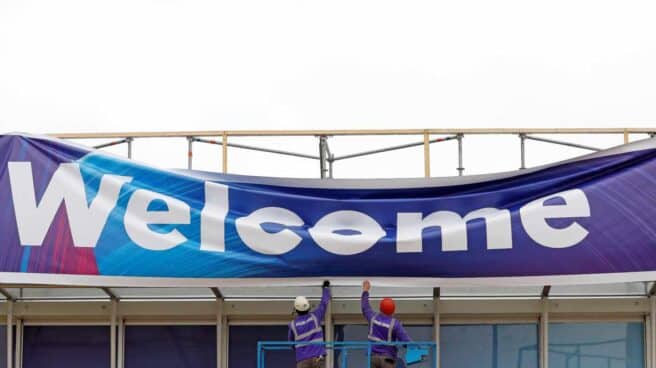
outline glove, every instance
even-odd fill
[[[326,280],[325,280],[322,285],[322,288],[326,288],[330,287],[330,281]]]

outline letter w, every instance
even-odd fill
[[[133,178],[114,175],[103,175],[95,198],[88,204],[83,180],[80,171],[79,165],[74,163],[64,163],[59,166],[53,175],[37,206],[31,163],[27,162],[8,162],[8,168],[11,189],[20,241],[23,246],[41,246],[54,217],[63,201],[67,212],[74,246],[79,247],[95,247],[109,214],[116,204],[121,186],[125,183],[130,182]]]

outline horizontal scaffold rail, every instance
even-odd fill
[[[244,136],[346,136],[369,135],[412,135],[435,134],[439,135],[472,134],[648,134],[656,132],[656,128],[533,128],[529,129],[521,128],[451,128],[429,129],[377,129],[345,130],[211,130],[189,131],[154,131],[132,132],[65,133],[52,133],[48,135],[64,139],[94,139],[129,138],[197,137]]]

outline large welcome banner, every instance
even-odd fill
[[[21,135],[0,135],[0,282],[74,283],[79,284],[119,283],[148,284],[148,280],[166,280],[169,285],[184,285],[200,280],[216,282],[236,280],[327,277],[346,278],[374,277],[446,282],[469,280],[519,280],[527,284],[596,277],[595,281],[652,280],[656,275],[656,140],[646,140],[553,165],[503,174],[435,179],[347,180],[283,179],[239,176],[193,171],[163,170],[59,140]]]

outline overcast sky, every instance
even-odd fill
[[[510,127],[656,127],[656,2],[651,1],[472,1],[338,1],[278,0],[274,1],[0,0],[0,131],[25,131],[35,133],[88,131],[247,129]],[[517,137],[465,137],[465,173],[511,170],[519,167],[519,141]],[[336,177],[422,176],[421,147],[402,152],[335,164]],[[317,177],[317,163],[300,159],[283,159],[231,149],[230,171],[249,174]],[[135,158],[162,166],[179,167],[186,165],[184,140],[135,142]],[[393,137],[371,139],[333,138],[330,148],[337,154],[416,140],[421,137]],[[531,142],[528,147],[529,166],[586,152]],[[457,164],[454,141],[433,147],[433,172],[437,175],[454,175]],[[253,139],[235,140],[315,154],[318,147],[315,137],[291,140]],[[195,167],[213,170],[220,169],[220,150],[198,144]],[[605,147],[621,143],[621,137],[568,137],[564,139]],[[124,154],[124,146],[111,149]]]

